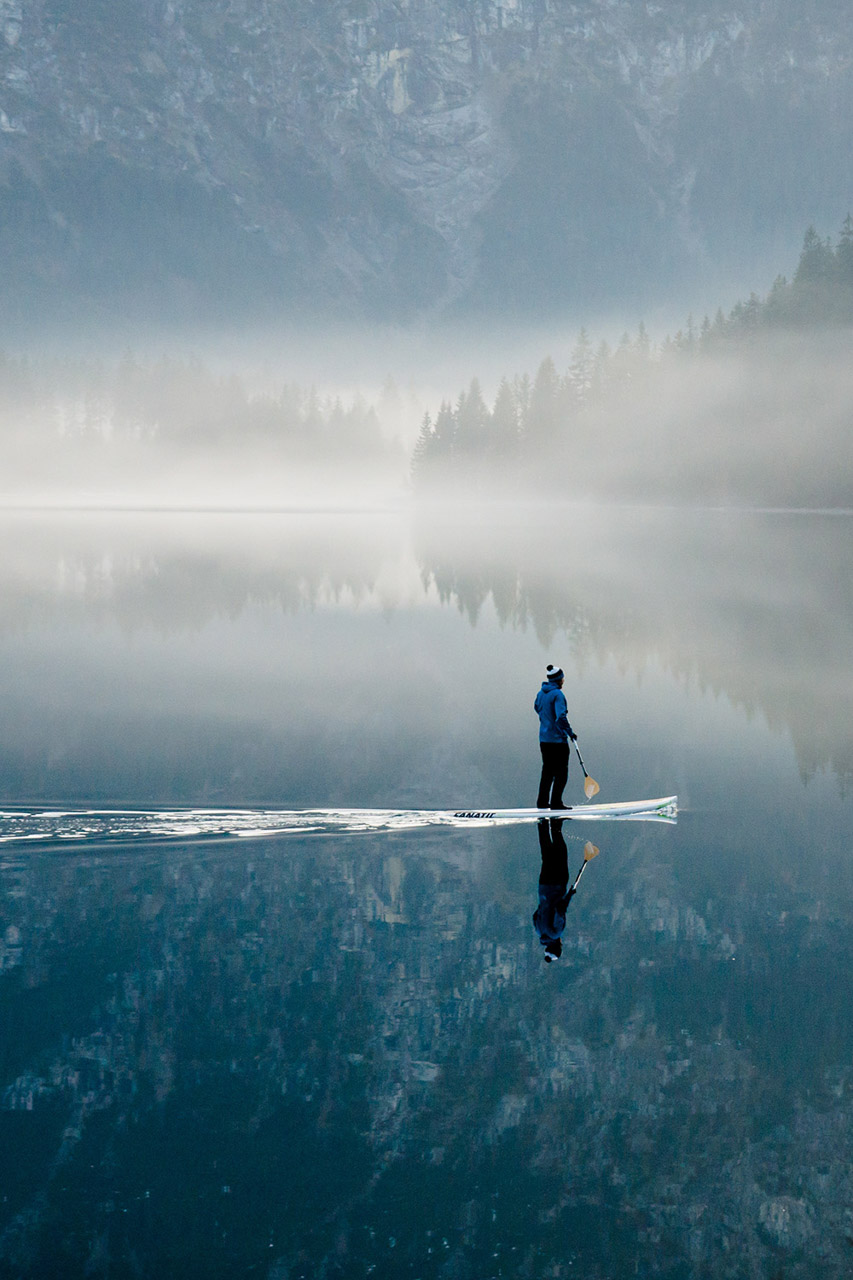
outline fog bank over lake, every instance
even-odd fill
[[[560,340],[533,365],[499,330],[490,356],[481,355],[487,333],[460,339],[453,369],[435,366],[430,341],[405,356],[389,342],[385,379],[342,387],[336,342],[331,342],[317,384],[308,373],[283,376],[286,358],[252,367],[221,356],[217,364],[174,352],[157,358],[76,359],[0,357],[0,506],[251,510],[374,509],[411,502],[580,501],[712,506],[853,507],[849,409],[853,392],[851,332],[842,328],[796,332],[750,327],[742,316],[654,345],[643,327],[611,346],[586,334]],[[384,348],[377,331],[374,361]]]
[[[780,743],[791,741],[804,778],[827,769],[844,784],[853,770],[849,637],[853,618],[850,518],[842,515],[686,513],[577,506],[544,511],[519,506],[495,513],[346,516],[6,514],[0,628],[7,680],[3,697],[10,731],[3,744],[6,798],[93,800],[92,789],[119,800],[303,803],[526,803],[528,786],[512,779],[528,755],[529,681],[551,657],[571,666],[572,701],[583,700],[582,719],[623,739],[663,733],[667,717],[698,699],[721,731],[749,734],[756,714]],[[676,786],[645,779],[643,769],[628,787],[662,795]],[[463,769],[485,768],[474,802],[458,775]]]

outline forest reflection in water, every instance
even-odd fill
[[[711,697],[710,720],[723,714],[719,694],[743,727],[757,714],[779,738],[791,738],[804,777],[826,768],[846,783],[853,773],[853,693],[849,639],[853,625],[853,517],[826,515],[703,513],[557,508],[545,514],[511,507],[491,519],[445,512],[409,517],[120,516],[5,516],[0,574],[0,652],[7,675],[0,693],[11,732],[2,746],[6,801],[109,796],[129,802],[508,804],[529,803],[526,791],[448,794],[440,788],[496,745],[529,738],[529,689],[546,655],[572,666],[568,690],[590,729],[642,733],[633,715],[666,716],[661,703]],[[624,693],[629,677],[666,684],[658,699]],[[453,622],[456,608],[472,623],[469,630]],[[429,784],[452,754],[436,789]],[[386,779],[378,791],[367,774]],[[508,786],[504,769],[494,785]]]
[[[530,804],[538,772],[533,697],[546,659],[565,665],[571,717],[606,799],[680,792],[678,826],[563,824],[572,880],[589,837],[601,848],[565,914],[559,959],[546,964],[535,924],[544,854],[537,827],[299,836],[236,843],[49,850],[4,846],[0,858],[0,1273],[11,1275],[380,1276],[458,1277],[588,1275],[840,1277],[849,1270],[853,1085],[849,984],[853,887],[850,853],[850,521],[842,517],[556,511],[544,523],[517,509],[498,520],[404,519],[6,517],[0,614],[3,803]]]

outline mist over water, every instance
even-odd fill
[[[609,725],[620,754],[647,715],[648,737],[658,733],[661,687],[673,708],[701,697],[711,717],[730,716],[734,732],[746,732],[757,715],[777,742],[789,742],[805,778],[827,769],[844,785],[853,770],[849,668],[851,550],[850,517],[561,507],[540,513],[523,505],[500,514],[424,511],[333,517],[322,515],[7,514],[3,519],[2,635],[8,732],[4,744],[4,799],[203,803],[516,805],[528,802],[529,713],[527,691],[549,655],[575,665],[582,718]],[[652,783],[640,754],[624,784],[639,794],[666,794]],[[458,775],[495,757],[476,798],[467,793]]]
[[[298,833],[246,842],[146,844],[0,845],[3,1212],[0,1254],[7,1274],[34,1275],[61,1256],[64,1273],[335,1275],[535,1275],[570,1265],[592,1276],[763,1273],[781,1257],[790,1276],[843,1276],[848,1260],[851,1017],[846,992],[850,932],[850,517],[519,506],[514,511],[359,515],[7,513],[2,517],[2,807],[335,806],[469,807],[531,805],[539,771],[533,698],[547,660],[564,665],[570,718],[605,801],[679,793],[678,825],[562,824],[572,880],[589,836],[600,849],[567,908],[561,959],[548,966],[532,923],[542,862],[536,827]],[[573,761],[567,799],[582,802],[581,775]]]
[[[322,357],[278,350],[269,336],[250,357],[235,344],[227,355],[210,343],[205,359],[176,347],[169,355],[0,356],[0,506],[7,508],[127,508],[185,510],[371,510],[417,503],[576,502],[755,507],[852,508],[853,485],[848,444],[851,388],[850,331],[839,328],[795,334],[755,320],[743,303],[730,317],[678,332],[674,340],[653,343],[643,326],[612,343],[581,334],[518,334],[497,329],[459,338],[459,348],[424,332],[421,343],[367,330],[356,335],[333,331]]]

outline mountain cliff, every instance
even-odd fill
[[[211,317],[312,312],[386,318],[464,311],[524,315],[652,305],[700,285],[738,279],[761,287],[772,264],[785,265],[806,224],[839,225],[853,191],[853,29],[842,0],[666,0],[659,4],[620,0],[323,0],[0,0],[0,255],[7,318],[114,311]]]

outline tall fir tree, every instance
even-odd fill
[[[592,389],[595,369],[595,359],[592,345],[587,332],[585,328],[581,328],[575,346],[572,351],[569,372],[577,403],[581,406],[586,403]]]
[[[519,435],[523,443],[527,438],[532,390],[531,380],[529,374],[525,373],[521,375],[516,375],[513,380],[513,393],[515,400],[518,418]]]
[[[519,418],[517,398],[509,382],[504,377],[499,384],[491,416],[491,455],[500,462],[510,462],[517,456],[519,444]]]
[[[552,448],[558,436],[561,417],[560,381],[553,359],[548,355],[540,364],[531,391],[528,418],[526,426],[526,439],[531,452],[535,453]]]
[[[822,285],[832,278],[834,264],[833,253],[830,242],[821,238],[814,227],[810,225],[805,234],[802,250],[794,278],[795,287],[810,285]]]
[[[455,416],[455,448],[457,455],[465,455],[471,458],[484,458],[487,448],[490,417],[488,409],[483,398],[478,379],[473,378],[468,390],[460,394],[457,404]]]
[[[436,446],[436,437],[430,414],[426,412],[422,420],[418,437],[412,455],[410,474],[413,486],[416,492],[424,492],[431,488],[435,480]]]
[[[440,460],[445,470],[449,469],[449,465],[453,460],[456,450],[456,416],[452,407],[448,401],[442,401],[434,424],[435,444],[435,457]]]
[[[840,284],[845,291],[853,290],[853,215],[848,213],[842,226],[836,251],[837,276]]]

